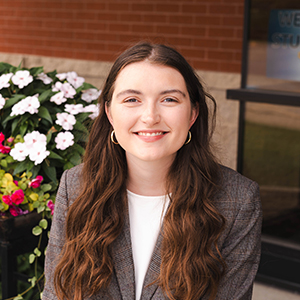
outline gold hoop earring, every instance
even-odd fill
[[[116,145],[120,144],[114,140],[114,135],[115,131],[113,130],[111,133],[111,139],[112,143],[116,144]]]
[[[192,131],[188,131],[188,139],[185,143],[185,145],[189,144],[191,140],[192,137],[191,132]]]

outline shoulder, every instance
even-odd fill
[[[57,199],[64,199],[64,201],[69,201],[73,202],[77,197],[79,194],[82,181],[82,179],[81,181],[82,175],[83,163],[72,168],[65,171],[62,175],[58,191],[58,195]]]
[[[257,211],[261,210],[261,206],[259,192],[259,187],[257,183],[235,171],[225,166],[221,166],[221,174],[220,179],[219,188],[215,196],[215,204],[218,210],[223,214],[226,219],[230,218],[236,215],[239,211],[243,210],[248,211]]]

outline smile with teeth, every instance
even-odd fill
[[[139,132],[136,134],[144,136],[157,136],[162,135],[165,133],[163,132],[151,132],[153,133],[147,132]]]

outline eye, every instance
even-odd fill
[[[169,98],[166,98],[162,101],[165,102],[178,102],[176,99],[168,97]]]
[[[124,102],[127,103],[134,103],[139,101],[135,98],[127,98],[129,99],[125,99]]]

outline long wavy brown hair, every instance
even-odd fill
[[[219,166],[211,150],[211,137],[214,125],[216,106],[215,99],[205,92],[199,79],[187,61],[175,50],[167,46],[147,43],[139,43],[122,53],[113,64],[99,99],[100,112],[92,127],[84,158],[81,193],[69,208],[66,221],[66,239],[54,277],[55,288],[59,299],[80,300],[91,296],[108,287],[113,273],[114,263],[111,256],[112,243],[122,231],[127,204],[126,188],[127,174],[127,164],[124,150],[118,145],[112,144],[110,137],[112,127],[105,113],[105,105],[110,105],[116,79],[121,70],[129,64],[146,60],[151,63],[172,67],[181,73],[185,81],[192,105],[199,110],[199,116],[191,128],[192,141],[178,150],[176,157],[168,173],[165,186],[167,194],[171,194],[169,207],[165,216],[162,230],[163,236],[160,273],[156,282],[170,299],[196,300],[207,294],[212,300],[216,296],[218,285],[226,267],[216,243],[224,227],[224,219],[214,206],[214,196],[217,191],[220,178]],[[207,100],[213,103],[212,113],[209,112]]]

